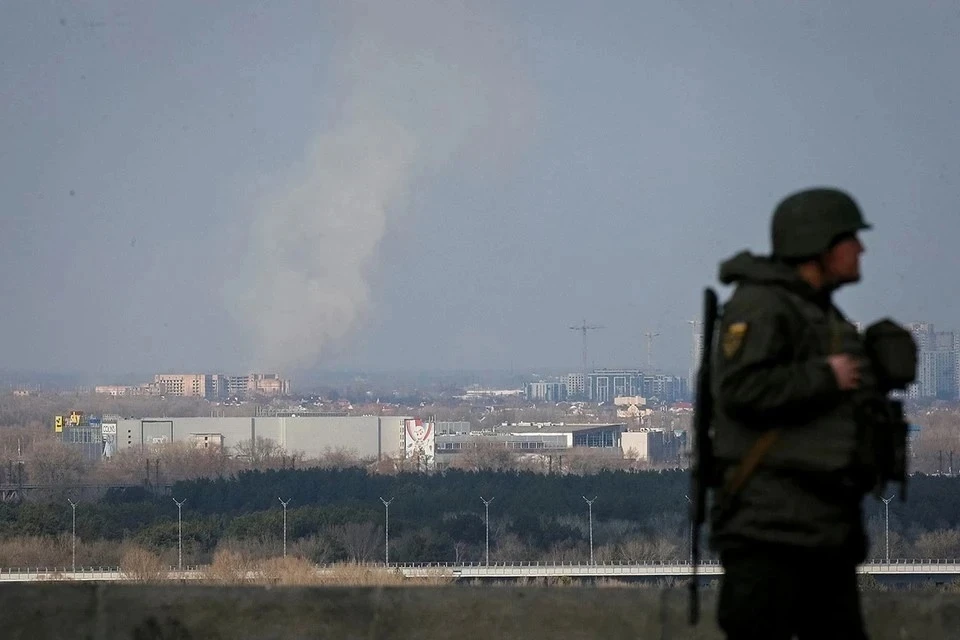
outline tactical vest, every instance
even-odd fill
[[[794,420],[784,419],[780,423],[746,424],[724,414],[717,405],[713,425],[714,454],[722,466],[740,463],[750,453],[763,433],[775,428],[777,437],[763,454],[760,466],[779,469],[830,473],[856,470],[863,463],[858,444],[858,426],[855,415],[855,397],[851,392],[838,393],[833,399],[823,398],[823,407],[811,407],[811,412],[801,412]],[[790,323],[793,351],[791,361],[797,362],[840,353],[846,353],[861,360],[861,388],[868,389],[876,385],[861,337],[854,326],[832,305],[826,309],[789,290],[777,287],[776,291],[796,317]]]

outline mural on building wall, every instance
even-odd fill
[[[426,468],[433,465],[435,453],[435,431],[433,422],[425,422],[420,419],[404,419],[404,452],[405,458],[417,461],[418,467]]]

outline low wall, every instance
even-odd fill
[[[322,638],[491,640],[505,638],[580,640],[589,638],[670,640],[676,638],[721,639],[713,621],[714,591],[703,592],[703,620],[697,628],[687,626],[687,594],[681,589],[658,591],[653,589],[561,587],[550,588],[469,586],[368,588],[299,588],[219,587],[186,585],[180,587],[59,583],[6,585],[0,588],[0,629],[5,640],[28,639],[152,640],[281,639]],[[872,640],[913,639],[938,640],[960,638],[960,594],[936,593],[872,593],[865,596],[864,606]]]

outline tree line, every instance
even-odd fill
[[[583,561],[589,558],[589,510],[585,499],[591,499],[595,553],[597,561],[644,562],[683,562],[689,555],[687,512],[688,473],[681,471],[643,472],[611,471],[585,476],[534,473],[449,470],[433,474],[401,473],[393,475],[372,474],[360,468],[310,469],[245,471],[230,478],[189,480],[174,484],[171,495],[157,496],[147,487],[112,489],[98,502],[81,503],[77,509],[77,537],[84,541],[132,542],[162,552],[178,548],[177,508],[171,497],[183,501],[183,541],[186,554],[200,562],[225,544],[242,545],[268,556],[281,545],[283,509],[279,499],[288,500],[286,536],[292,549],[316,562],[383,561],[386,510],[380,499],[390,500],[391,561],[404,562],[484,561],[488,522],[481,498],[490,501],[490,561]],[[891,543],[895,556],[960,557],[960,479],[917,475],[910,479],[909,500],[890,502]],[[56,538],[71,533],[72,513],[66,500],[0,504],[0,540]],[[867,497],[864,506],[874,545],[874,557],[882,556],[885,515],[881,501]]]

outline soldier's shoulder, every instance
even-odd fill
[[[777,312],[785,307],[784,292],[775,286],[761,283],[743,283],[738,286],[724,305],[725,309],[752,310],[758,312]]]

